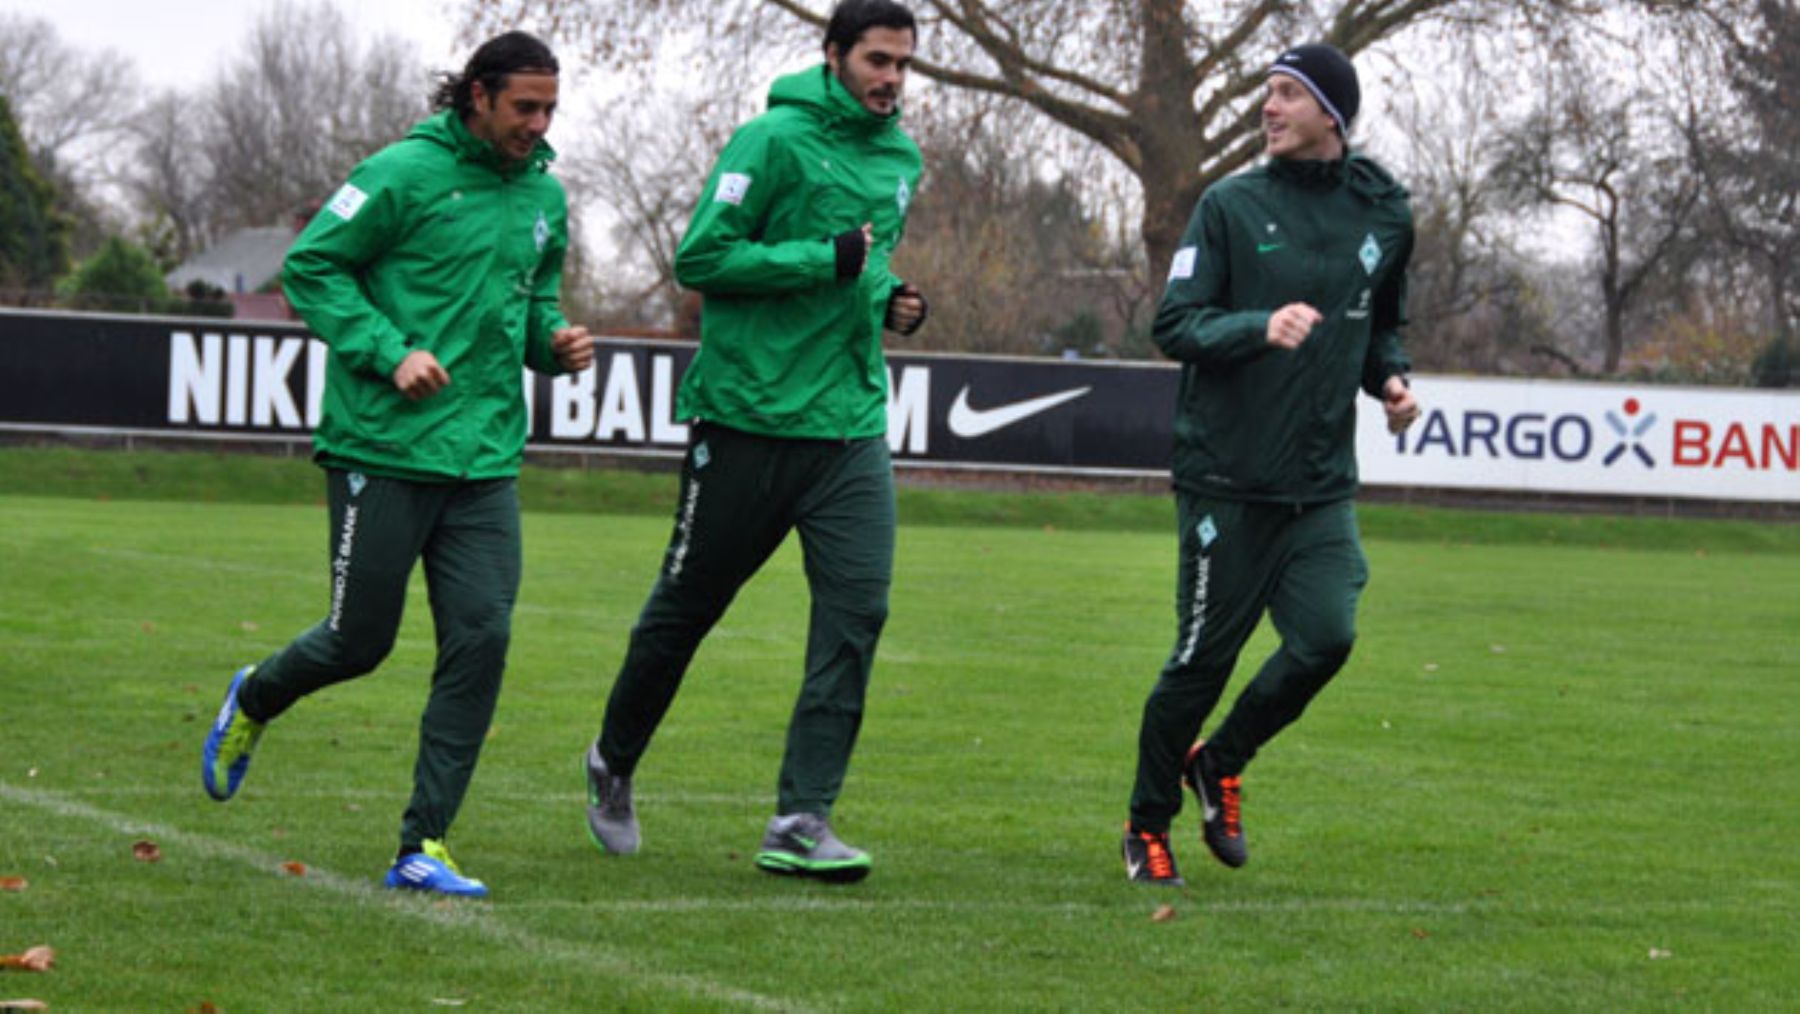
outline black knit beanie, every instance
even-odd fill
[[[1327,44],[1313,43],[1296,46],[1283,53],[1269,69],[1268,75],[1283,74],[1293,77],[1308,89],[1337,124],[1342,138],[1348,139],[1350,128],[1359,109],[1360,91],[1357,74],[1349,59],[1339,50]]]

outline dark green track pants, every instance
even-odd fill
[[[631,775],[668,709],[697,648],[741,588],[793,530],[798,530],[812,602],[803,681],[791,719],[778,785],[778,812],[829,814],[840,791],[863,716],[865,692],[888,607],[896,524],[891,460],[885,438],[833,441],[766,438],[712,425],[696,426],[684,466],[674,528],[656,584],[631,634],[627,654],[610,695],[599,741],[600,753],[615,774]]]
[[[1242,648],[1266,609],[1281,641],[1207,741],[1224,775],[1240,773],[1263,745],[1294,720],[1348,659],[1354,641],[1356,604],[1369,576],[1351,500],[1304,507],[1210,499],[1183,491],[1177,497],[1180,532],[1177,594],[1178,639],[1143,709],[1136,780],[1131,802],[1131,821],[1140,830],[1165,831],[1182,806],[1180,766],[1226,686]]]
[[[414,850],[423,839],[443,839],[460,808],[491,722],[500,690],[521,570],[519,510],[515,480],[426,483],[370,476],[333,469],[326,474],[330,520],[331,602],[326,618],[259,665],[239,697],[246,716],[262,721],[273,720],[307,694],[372,671],[390,653],[402,618],[408,581],[414,564],[422,558],[436,632],[437,658],[420,727],[414,791],[401,826],[401,848]]]

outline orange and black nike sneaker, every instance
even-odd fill
[[[1195,793],[1202,810],[1202,839],[1211,852],[1222,863],[1234,869],[1247,863],[1247,845],[1241,821],[1241,776],[1220,776],[1202,740],[1189,751],[1183,769],[1183,781]]]
[[[1122,846],[1123,856],[1128,877],[1133,882],[1175,887],[1184,886],[1185,882],[1178,873],[1174,856],[1170,846],[1168,833],[1140,831],[1127,824]]]

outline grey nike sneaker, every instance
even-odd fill
[[[778,875],[808,877],[834,883],[849,883],[859,881],[871,873],[872,863],[867,853],[849,846],[836,837],[824,815],[804,813],[778,816],[771,818],[756,858],[757,866],[767,872]]]
[[[633,808],[630,778],[612,775],[599,752],[597,740],[586,754],[584,767],[587,784],[587,821],[591,839],[604,852],[621,855],[635,854],[640,844],[639,825]]]

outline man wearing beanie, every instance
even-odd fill
[[[1152,334],[1164,353],[1182,364],[1172,468],[1179,522],[1176,642],[1143,709],[1137,770],[1123,852],[1130,880],[1165,885],[1182,885],[1168,836],[1187,784],[1200,804],[1204,844],[1227,867],[1241,867],[1248,857],[1241,802],[1241,774],[1260,748],[1295,719],[1346,661],[1355,638],[1355,604],[1368,576],[1356,525],[1355,395],[1358,388],[1382,403],[1390,430],[1400,431],[1418,416],[1397,329],[1404,323],[1404,276],[1414,237],[1407,192],[1384,169],[1347,146],[1361,96],[1355,69],[1341,51],[1310,43],[1284,52],[1268,70],[1262,120],[1267,162],[1213,185],[1200,199],[1173,261]],[[1266,611],[1282,641],[1205,740],[1196,739],[1227,684],[1240,651]]]

